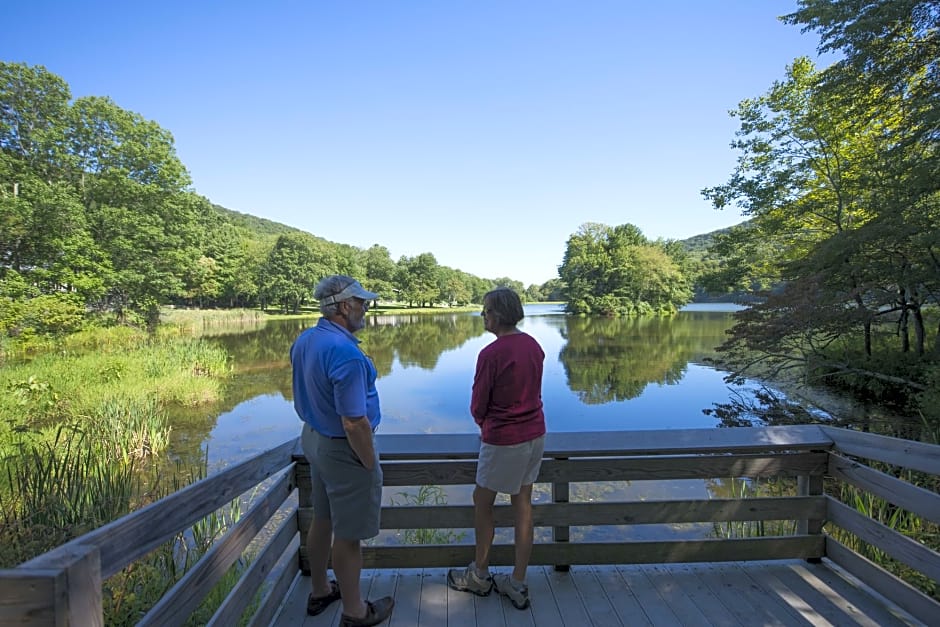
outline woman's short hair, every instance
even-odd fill
[[[484,295],[484,306],[487,306],[495,316],[498,324],[508,326],[514,326],[525,317],[520,297],[515,291],[507,287],[501,287],[490,291]]]

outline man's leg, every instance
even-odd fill
[[[533,523],[531,497],[532,493],[532,484],[522,486],[519,493],[510,497],[514,512],[515,527],[514,532],[515,554],[514,568],[512,575],[513,579],[521,582],[526,580],[526,573],[531,554],[533,543]]]
[[[489,567],[490,552],[495,530],[493,509],[497,493],[481,486],[477,485],[473,491],[475,530],[475,564],[478,571],[485,572]]]
[[[359,540],[346,540],[334,537],[332,553],[333,559],[333,568],[340,590],[344,609],[343,613],[351,617],[360,618],[365,616],[367,609],[361,597],[360,581],[362,565],[361,545]]]
[[[314,517],[307,533],[307,551],[311,574],[312,593],[315,598],[324,597],[332,592],[327,575],[327,569],[329,561],[332,539],[332,524],[330,519],[325,519]]]

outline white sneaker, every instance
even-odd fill
[[[510,575],[504,574],[495,574],[493,577],[493,583],[497,591],[508,598],[515,608],[522,610],[528,608],[530,604],[527,584],[514,580]]]

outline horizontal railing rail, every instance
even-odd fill
[[[823,489],[842,484],[873,494],[936,524],[940,516],[940,497],[858,459],[910,469],[936,479],[940,474],[940,447],[813,425],[785,427],[548,434],[533,514],[537,532],[531,563],[556,565],[691,562],[709,562],[828,557],[919,618],[939,615],[940,606],[929,594],[880,568],[832,536],[835,527],[871,544],[934,583],[940,573],[939,554],[842,503]],[[249,554],[248,564],[209,623],[268,625],[298,573],[306,570],[306,532],[311,520],[310,470],[296,439],[217,474],[19,566],[0,572],[0,624],[102,625],[102,582],[212,513],[252,490],[251,507],[142,618],[142,624],[182,625],[234,562]],[[414,486],[465,486],[468,491],[474,483],[479,437],[471,434],[400,435],[377,435],[388,496]],[[472,534],[465,541],[427,544],[374,543],[364,547],[365,566],[378,568],[463,566],[472,559]],[[445,533],[473,528],[473,507],[467,503],[396,504],[386,499],[379,524],[383,531],[430,530]],[[584,485],[616,487],[618,482],[691,480],[750,485],[755,489],[714,497],[704,488],[698,497],[616,501],[599,493],[593,501],[580,498]],[[633,525],[687,525],[710,525],[714,534],[641,539],[629,532]],[[511,564],[513,545],[497,542],[492,551],[493,564]],[[497,527],[512,527],[511,506],[496,506]],[[603,541],[592,541],[583,528],[601,530]],[[757,481],[776,486],[766,493],[756,490]]]
[[[940,553],[876,520],[828,494],[826,513],[830,532],[826,538],[826,556],[913,615],[929,623],[928,616],[935,621],[940,614],[940,588]],[[822,426],[822,431],[834,441],[834,448],[829,455],[827,474],[832,481],[847,484],[857,489],[864,500],[872,496],[914,515],[930,524],[940,525],[940,495],[899,477],[909,472],[922,473],[936,486],[940,480],[940,446],[866,433]],[[847,533],[925,578],[929,595],[869,560],[834,537],[835,527]],[[883,465],[894,474],[869,467],[862,459]],[[897,516],[897,511],[891,510],[891,516]]]
[[[247,492],[270,480],[270,484],[257,497],[256,503],[141,620],[142,624],[181,625],[225,573],[251,539],[295,489],[294,466],[290,455],[298,447],[295,439],[184,488],[162,499],[26,562],[14,569],[0,570],[0,624],[69,625],[83,626],[103,625],[102,583],[208,515],[224,507]],[[281,598],[266,598],[260,605],[253,624],[265,624],[278,608]],[[226,599],[216,616],[226,616],[247,597],[249,602],[257,591],[256,587],[237,598]],[[270,564],[270,558],[259,556],[254,563]],[[290,565],[291,580],[297,569],[296,558]],[[290,532],[296,537],[297,529],[295,524]]]

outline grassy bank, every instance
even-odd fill
[[[0,568],[9,568],[156,500],[198,478],[159,477],[170,435],[167,407],[176,404],[194,406],[217,400],[230,369],[227,354],[199,336],[215,326],[249,323],[260,316],[228,312],[221,315],[188,312],[173,316],[152,334],[126,326],[93,328],[50,342],[48,351],[0,367],[0,483]],[[162,595],[238,516],[237,506],[209,517],[105,583],[105,616],[107,624],[131,624]],[[217,604],[227,592],[222,586],[208,605]],[[212,616],[209,607],[199,615]]]

